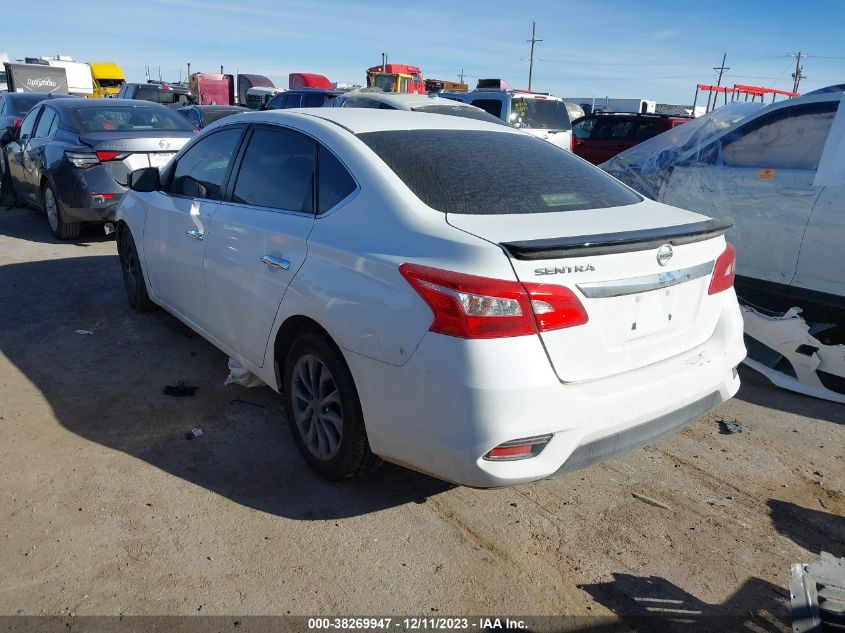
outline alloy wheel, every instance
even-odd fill
[[[45,209],[49,225],[54,232],[58,230],[59,220],[57,202],[51,188],[48,186],[45,190],[44,195]]]
[[[292,389],[293,417],[306,447],[318,460],[328,461],[337,455],[343,436],[343,417],[340,394],[335,380],[326,364],[314,354],[304,354],[297,362],[292,371]]]

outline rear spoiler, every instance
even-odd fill
[[[716,219],[681,225],[621,232],[503,243],[499,244],[513,257],[520,260],[535,260],[600,255],[647,250],[666,244],[677,246],[701,241],[722,235],[732,226],[732,222]]]

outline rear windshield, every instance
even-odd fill
[[[103,78],[97,78],[96,80],[99,85],[103,88],[118,88],[122,87],[125,83],[125,79]]]
[[[476,215],[525,214],[556,212],[630,205],[640,202],[642,198],[602,171],[550,143],[526,134],[465,130],[399,130],[362,133],[358,135],[397,175],[419,199],[432,208],[445,213]]]
[[[194,129],[193,125],[185,118],[176,112],[160,106],[110,106],[105,105],[100,107],[90,107],[80,108],[73,113],[74,122],[80,131],[94,132],[99,131],[146,131],[151,130],[174,131],[190,131]]]
[[[433,104],[431,105],[420,106],[412,108],[413,111],[418,112],[448,115],[485,121],[503,125],[508,125],[500,119],[479,108],[456,105]]]
[[[527,98],[514,96],[511,101],[510,123],[517,127],[536,129],[567,130],[571,129],[569,116],[564,102],[550,99]]]
[[[176,103],[185,104],[189,103],[189,95],[171,90],[162,90],[159,86],[149,85],[140,85],[135,98],[163,104],[172,104]]]
[[[22,115],[27,113],[38,103],[46,98],[46,94],[16,94],[16,96],[7,100],[15,114]]]

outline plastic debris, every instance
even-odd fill
[[[193,396],[199,387],[186,385],[182,382],[180,382],[175,385],[168,385],[163,388],[163,394],[166,395],[176,397],[182,397]]]
[[[82,335],[93,335],[93,332],[88,330],[82,329],[79,329],[75,330],[75,333]]]
[[[631,493],[633,497],[650,505],[664,509],[669,509],[669,506],[659,501],[641,494],[635,493]]]
[[[741,304],[749,354],[743,363],[762,374],[777,386],[807,395],[845,404],[845,394],[832,389],[845,378],[845,344],[826,344],[820,340],[833,327],[825,324],[810,325],[800,316],[802,309],[794,307],[781,314],[773,314],[746,304]]]
[[[224,382],[224,386],[234,384],[249,388],[259,387],[265,385],[264,381],[241,365],[236,359],[230,357],[228,363],[229,374]]]
[[[719,430],[721,434],[729,434],[742,433],[742,423],[737,420],[727,421],[723,419],[718,419]]]
[[[202,436],[205,433],[201,427],[195,427],[184,437],[188,440],[194,439],[194,438]]]

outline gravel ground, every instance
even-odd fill
[[[327,483],[310,472],[296,451],[277,395],[267,388],[224,387],[227,357],[162,311],[138,316],[126,305],[114,241],[93,228],[72,244],[55,241],[38,212],[19,209],[0,212],[0,434],[0,614],[173,615],[551,614],[631,618],[668,609],[698,623],[723,614],[740,618],[731,622],[747,630],[783,629],[787,623],[789,563],[813,560],[821,549],[845,557],[845,407],[775,389],[753,372],[741,369],[743,387],[736,398],[677,434],[627,456],[558,479],[498,490],[459,488],[389,464],[355,483]],[[180,381],[200,387],[194,398],[162,396],[162,386]],[[741,434],[720,435],[715,414],[742,422]],[[187,442],[184,435],[195,425],[204,428],[203,436]]]

